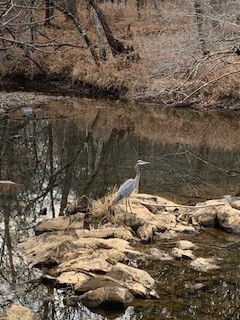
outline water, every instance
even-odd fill
[[[68,201],[84,194],[94,198],[102,197],[126,179],[134,175],[133,167],[137,159],[149,160],[152,164],[142,170],[140,191],[162,196],[174,201],[186,204],[194,204],[203,200],[239,194],[240,172],[239,168],[240,154],[240,115],[218,112],[206,112],[178,109],[162,109],[146,106],[139,107],[101,101],[69,98],[42,105],[43,113],[37,118],[23,117],[20,110],[8,119],[0,119],[0,180],[11,180],[21,185],[8,191],[1,190],[1,202],[0,239],[1,249],[0,272],[1,277],[0,302],[1,307],[12,301],[18,301],[36,311],[42,319],[147,319],[240,319],[239,302],[239,236],[233,235],[210,229],[191,240],[195,243],[200,243],[197,256],[213,256],[222,259],[221,268],[212,272],[202,273],[189,268],[189,262],[182,261],[150,263],[143,266],[158,280],[159,301],[135,301],[124,313],[109,312],[105,315],[101,309],[94,313],[82,306],[68,306],[66,301],[69,292],[57,290],[41,284],[41,273],[28,267],[19,254],[16,247],[17,243],[33,233],[32,227],[40,219],[44,218],[43,213],[50,217],[62,214]],[[174,245],[175,240],[154,243],[155,247],[166,249]],[[202,283],[203,287],[200,291],[193,288],[198,283]]]

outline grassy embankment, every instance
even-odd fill
[[[105,60],[99,60],[99,66],[95,63],[81,35],[74,24],[59,11],[55,9],[55,15],[51,26],[46,26],[42,23],[37,23],[38,31],[35,35],[35,44],[54,44],[44,47],[34,45],[32,50],[28,50],[26,58],[26,51],[20,46],[12,46],[2,58],[2,63],[0,73],[3,79],[17,79],[38,80],[37,84],[41,86],[40,78],[45,80],[41,83],[47,84],[52,81],[61,85],[65,89],[86,87],[93,93],[111,94],[132,99],[154,101],[166,103],[201,101],[206,105],[219,104],[225,103],[235,105],[239,103],[240,93],[240,83],[239,79],[240,69],[239,55],[234,52],[233,47],[239,33],[239,26],[234,23],[231,14],[232,7],[225,8],[229,13],[229,21],[225,20],[213,25],[210,16],[210,8],[205,7],[204,29],[206,33],[206,41],[210,54],[203,58],[193,7],[182,2],[170,1],[159,2],[159,10],[154,9],[152,3],[148,3],[142,11],[140,19],[138,15],[135,2],[131,1],[124,4],[103,3],[99,6],[103,11],[114,37],[122,42],[125,46],[132,46],[140,58],[133,60],[124,55],[113,56],[107,43],[105,43],[107,55]],[[81,3],[78,9],[78,16],[94,46],[98,54],[98,44],[93,10],[88,10],[85,3]],[[35,21],[44,21],[44,9],[34,17]],[[72,45],[57,48],[56,42],[67,43]],[[25,40],[26,32],[18,35],[18,39]]]

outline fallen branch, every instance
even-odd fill
[[[194,95],[196,93],[205,87],[211,84],[220,80],[233,74],[240,73],[240,70],[235,70],[237,71],[233,71],[220,76],[217,78],[213,79],[206,83],[201,86],[195,90],[185,98],[183,99],[183,103],[184,102]]]
[[[225,205],[228,203],[222,203],[209,205],[195,206],[182,205],[178,204],[174,205],[167,205],[154,203],[144,202],[139,202],[143,205],[147,205],[161,207],[168,208],[166,207],[171,207],[176,208],[174,207],[188,208],[195,209],[211,207]]]

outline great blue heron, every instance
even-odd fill
[[[132,213],[131,207],[129,202],[129,198],[133,191],[137,189],[139,186],[140,177],[140,173],[139,166],[146,165],[144,164],[149,164],[150,162],[143,161],[139,159],[134,167],[136,172],[136,174],[135,178],[133,178],[129,179],[122,184],[118,190],[113,201],[112,205],[114,205],[121,201],[122,199],[126,198],[126,212],[127,210],[127,203]]]

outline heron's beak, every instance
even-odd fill
[[[150,164],[150,162],[144,161],[142,164],[142,165],[149,164]]]

